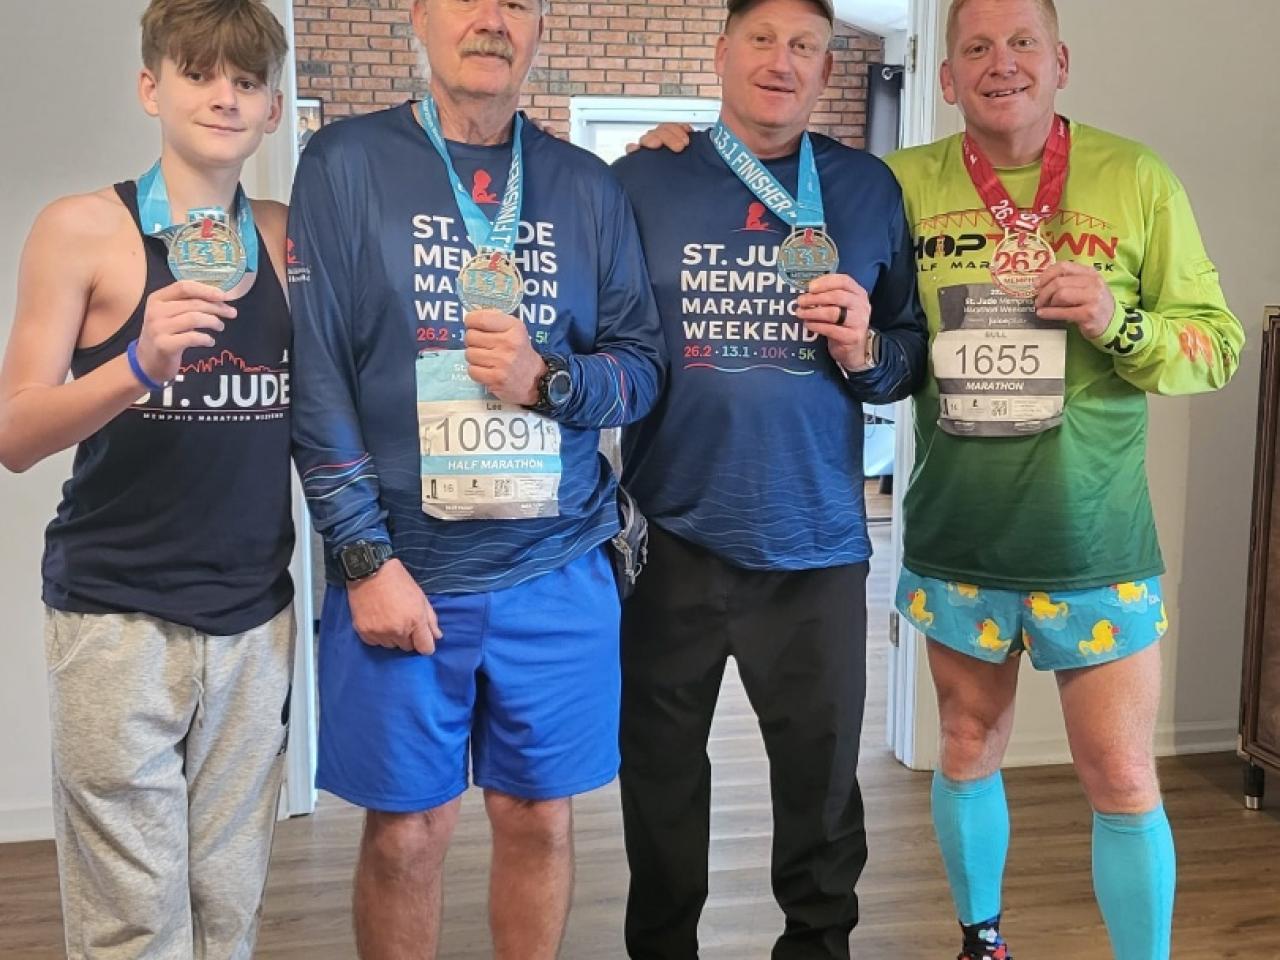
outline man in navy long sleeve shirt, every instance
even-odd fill
[[[620,161],[615,167],[633,201],[672,359],[669,387],[652,416],[624,433],[625,480],[651,523],[649,564],[623,614],[622,790],[627,849],[632,875],[626,926],[628,952],[635,960],[692,960],[698,956],[697,923],[707,892],[710,769],[705,747],[726,659],[733,654],[763,732],[770,763],[774,818],[773,887],[787,924],[772,953],[775,960],[849,957],[849,934],[858,916],[854,888],[866,859],[866,840],[856,772],[865,688],[865,583],[870,552],[862,490],[862,403],[886,403],[909,396],[925,373],[926,326],[915,292],[914,260],[900,189],[884,163],[804,130],[831,68],[832,5],[814,0],[733,0],[716,55],[724,92],[720,123],[692,137],[683,151],[643,150]],[[800,294],[785,279],[814,265]]]
[[[411,17],[433,70],[427,99],[323,129],[311,141],[299,167],[290,222],[290,284],[296,324],[293,387],[295,454],[313,515],[325,541],[329,584],[321,624],[319,785],[368,809],[355,892],[357,942],[361,957],[434,956],[438,939],[440,872],[469,768],[484,791],[494,837],[492,920],[496,957],[554,958],[567,916],[572,871],[571,796],[611,781],[617,770],[618,600],[606,549],[618,526],[616,481],[599,448],[599,430],[633,422],[651,409],[664,378],[662,336],[630,207],[619,185],[600,161],[527,125],[514,111],[542,29],[542,0],[416,0]]]

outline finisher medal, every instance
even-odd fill
[[[459,178],[448,150],[434,101],[429,96],[419,104],[419,119],[428,139],[440,157],[446,169],[471,243],[477,252],[460,269],[458,279],[458,299],[467,311],[491,309],[513,316],[523,300],[524,292],[523,278],[513,258],[523,202],[523,119],[518,113],[514,119],[510,169],[502,203],[493,221],[489,220]]]
[[[990,269],[993,282],[1000,291],[1014,298],[1034,298],[1039,277],[1057,261],[1054,250],[1040,232],[1041,225],[1060,211],[1068,172],[1071,140],[1069,122],[1063,117],[1057,116],[1044,149],[1040,178],[1033,208],[1020,210],[1001,181],[998,173],[976,142],[966,134],[962,140],[967,170],[981,200],[1005,234],[992,255]]]
[[[781,279],[800,292],[806,292],[813,279],[835,272],[840,262],[837,247],[826,231],[821,184],[811,142],[807,132],[801,138],[796,197],[792,196],[773,174],[723,122],[719,120],[711,132],[711,142],[728,167],[767,208],[792,228],[792,233],[780,246],[777,253],[777,270]]]
[[[523,299],[523,278],[512,257],[501,251],[493,250],[482,250],[467,261],[459,272],[458,287],[458,296],[462,305],[468,312],[479,310],[495,310],[513,316]]]
[[[187,224],[169,230],[165,237],[169,246],[168,264],[176,280],[190,280],[211,285],[225,292],[235,288],[245,276],[247,269],[247,258],[244,246],[230,225],[225,211],[217,207],[189,211]]]
[[[994,284],[1007,296],[1019,298],[1035,298],[1038,278],[1057,260],[1051,245],[1043,237],[1038,230],[1033,233],[1009,230],[996,247],[991,259],[991,273]]]
[[[246,274],[258,270],[258,237],[251,204],[241,187],[237,187],[235,199],[236,223],[232,224],[226,211],[220,206],[189,209],[185,223],[174,224],[162,166],[158,162],[137,181],[138,212],[145,234],[163,239],[168,247],[168,266],[175,279],[200,282],[228,292],[236,287]]]
[[[819,277],[836,272],[839,262],[838,250],[833,240],[820,228],[807,227],[794,230],[779,247],[777,261],[777,270],[782,279],[800,292],[806,292],[811,282]]]

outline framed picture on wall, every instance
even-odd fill
[[[299,154],[304,150],[313,135],[324,123],[324,101],[319,98],[297,98],[297,118],[296,131]]]

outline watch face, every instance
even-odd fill
[[[341,555],[341,562],[347,579],[359,579],[368,575],[370,563],[369,552],[366,545],[358,544],[344,550]]]
[[[572,383],[570,373],[565,370],[557,370],[549,378],[547,384],[547,396],[550,403],[558,406],[568,400],[571,393]]]
[[[357,580],[370,576],[378,570],[382,564],[382,558],[377,544],[365,542],[358,542],[347,547],[341,552],[340,559],[346,579]]]

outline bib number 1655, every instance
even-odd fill
[[[959,364],[959,376],[975,376],[984,377],[997,376],[1008,377],[1013,376],[1034,377],[1039,374],[1042,366],[1038,344],[963,344],[955,348],[954,355]]]

